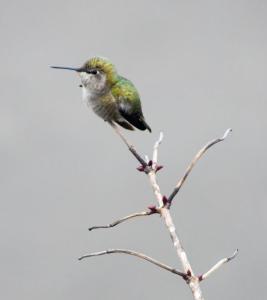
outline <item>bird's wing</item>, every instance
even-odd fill
[[[126,79],[121,77],[119,81],[112,87],[111,91],[113,96],[116,100],[118,107],[118,109],[123,118],[127,120],[130,124],[137,128],[141,130],[145,130],[148,129],[151,133],[151,129],[145,121],[143,114],[139,95],[135,87],[132,82]]]

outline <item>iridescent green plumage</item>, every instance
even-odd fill
[[[106,121],[111,123],[115,122],[128,130],[134,130],[134,126],[142,131],[148,129],[151,133],[151,129],[145,121],[143,114],[139,95],[137,90],[131,81],[123,77],[118,74],[114,65],[107,59],[99,57],[93,57],[86,62],[81,68],[55,67],[56,68],[61,68],[73,70],[79,72],[81,78],[83,91],[83,96],[86,101],[92,108],[95,113]]]
[[[114,121],[126,129],[133,130],[133,126],[141,130],[147,129],[151,132],[150,128],[145,121],[143,114],[139,95],[137,90],[131,81],[123,77],[118,74],[114,65],[107,59],[99,57],[93,57],[85,63],[82,69],[88,72],[96,70],[106,75],[106,86],[97,98],[97,106],[92,100],[88,102],[93,102],[93,110],[104,119],[108,121]]]
[[[137,128],[141,130],[148,129],[151,133],[151,129],[145,121],[143,116],[141,104],[139,95],[137,90],[131,81],[123,77],[119,76],[117,81],[111,88],[111,92],[116,101],[118,105],[120,114],[132,125]]]

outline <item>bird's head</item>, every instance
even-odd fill
[[[84,88],[88,89],[91,93],[96,94],[101,94],[105,92],[117,81],[118,75],[115,67],[108,59],[100,57],[93,57],[85,62],[82,66],[78,68],[66,67],[62,67],[52,66],[52,68],[72,70],[78,72],[81,79],[82,85]]]

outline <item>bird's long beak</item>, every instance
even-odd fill
[[[55,66],[49,66],[52,68],[57,69],[61,69],[70,70],[78,72],[82,72],[83,70],[80,66],[80,68],[69,67]]]

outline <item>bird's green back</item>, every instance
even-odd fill
[[[118,80],[117,81],[111,88],[111,92],[114,98],[118,101],[125,104],[125,105],[129,106],[129,109],[133,112],[141,111],[141,106],[140,97],[137,90],[131,81],[121,76],[118,76]]]

